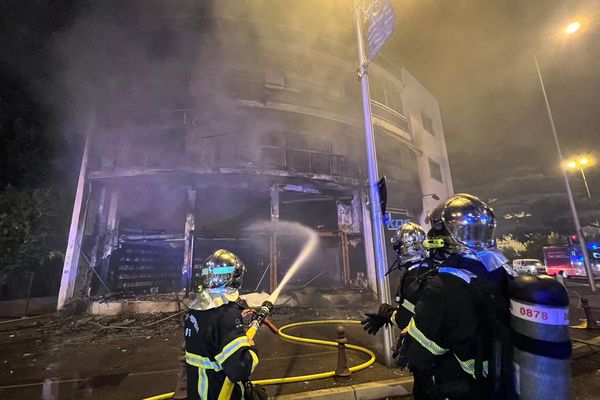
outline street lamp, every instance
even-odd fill
[[[579,169],[580,173],[581,173],[586,190],[588,196],[591,200],[591,196],[587,179],[585,173],[583,169],[590,166],[592,161],[587,157],[579,157],[579,158],[567,161],[566,165],[569,169],[573,171]]]
[[[570,35],[576,32],[581,28],[581,24],[577,21],[575,21],[571,23],[567,25],[567,26],[565,29],[565,33],[568,35]]]
[[[566,169],[562,168],[563,176],[566,190],[574,222],[576,233],[584,260],[584,264],[586,271],[591,291],[594,293],[596,292],[596,287],[585,240],[577,211],[573,197]],[[546,91],[536,53],[534,57],[535,64],[539,79],[553,135],[559,159],[561,165],[565,165],[557,133]],[[582,25],[578,22],[571,22],[565,29],[565,34],[570,35],[579,30]]]

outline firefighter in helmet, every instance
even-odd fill
[[[424,243],[426,235],[423,229],[418,225],[412,222],[407,222],[398,229],[392,239],[393,248],[397,255],[397,259],[388,272],[388,274],[397,268],[399,272],[398,286],[394,298],[396,305],[381,304],[377,312],[364,314],[368,317],[361,322],[364,330],[373,335],[377,333],[384,325],[391,324],[395,325],[401,329],[405,328],[412,317],[414,312],[414,306],[421,295],[423,286],[427,278],[434,269],[435,264],[428,256]]]
[[[205,260],[200,270],[201,283],[197,293],[184,320],[184,328],[187,371],[187,390],[188,400],[239,399],[244,398],[245,386],[252,372],[258,363],[258,357],[252,341],[247,338],[242,316],[243,307],[238,304],[239,295],[238,290],[241,286],[245,268],[244,264],[235,254],[220,248]],[[233,382],[233,392],[229,394],[221,393],[226,378]]]
[[[458,194],[448,198],[429,214],[430,226],[429,241],[443,243],[444,260],[433,277],[427,281],[423,294],[415,307],[415,313],[408,325],[406,338],[401,349],[402,358],[415,377],[414,400],[431,399],[468,399],[499,398],[500,376],[505,376],[509,372],[500,364],[489,360],[500,360],[504,355],[497,352],[503,347],[495,345],[507,331],[501,327],[508,325],[508,284],[507,259],[496,249],[495,236],[496,221],[493,210],[478,198],[468,194]]]

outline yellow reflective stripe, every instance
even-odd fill
[[[208,400],[208,380],[206,372],[206,368],[198,368],[198,387],[197,385],[199,395],[201,400]]]
[[[250,347],[247,336],[242,336],[230,341],[216,357],[215,355],[215,360],[221,365],[234,353],[238,350],[243,347]]]
[[[397,310],[394,310],[390,319],[391,319],[392,324],[398,327],[397,323],[396,322],[396,318]]]
[[[252,363],[251,372],[253,372],[257,365],[258,365],[259,361],[257,354],[252,350],[249,350],[249,352],[252,358]]]
[[[475,361],[474,359],[470,359],[465,361],[460,360],[458,356],[457,357],[455,353],[455,357],[463,370],[474,378],[476,378],[475,375]],[[482,373],[484,377],[488,377],[488,361],[483,361],[482,366]]]
[[[415,313],[415,305],[409,301],[405,299],[404,299],[402,304],[401,306],[413,314]]]
[[[422,346],[434,355],[442,355],[448,352],[448,349],[444,349],[433,341],[429,339],[417,328],[413,317],[411,319],[408,326],[408,334],[412,337]]]
[[[460,360],[455,354],[455,357],[459,363],[459,364],[464,371],[468,374],[475,378],[475,363],[474,359],[470,359],[465,361]]]
[[[190,352],[186,352],[185,355],[186,362],[191,365],[199,368],[208,369],[213,369],[218,371],[222,369],[218,362],[212,361],[208,358]]]

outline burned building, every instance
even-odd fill
[[[194,268],[216,248],[226,248],[238,254],[247,265],[245,290],[273,290],[298,252],[298,243],[288,236],[244,229],[256,221],[294,221],[315,229],[321,238],[318,251],[290,284],[337,288],[350,287],[360,271],[365,274],[371,288],[376,289],[374,268],[366,262],[365,252],[371,239],[366,193],[366,170],[360,87],[356,77],[356,50],[353,43],[351,15],[339,17],[349,31],[330,37],[317,31],[300,29],[257,12],[248,15],[222,5],[205,15],[184,14],[158,15],[147,29],[132,28],[139,34],[172,38],[171,33],[193,31],[195,47],[185,54],[184,72],[163,81],[165,92],[178,90],[175,102],[165,94],[165,103],[155,102],[153,107],[136,107],[147,96],[144,73],[122,77],[117,89],[128,94],[127,106],[111,113],[96,114],[88,132],[58,304],[59,308],[72,297],[110,292],[159,293],[189,288],[194,282]],[[371,104],[376,135],[379,171],[388,181],[388,240],[402,220],[419,221],[435,203],[432,193],[442,198],[453,192],[439,107],[435,98],[406,70],[380,56],[370,66]]]

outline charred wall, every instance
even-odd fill
[[[366,177],[359,86],[356,80],[351,15],[335,17],[344,29],[324,25],[302,30],[302,17],[310,19],[305,10],[298,15],[272,2],[252,9],[237,2],[209,2],[210,6],[195,8],[156,7],[133,25],[118,24],[117,32],[123,40],[114,54],[120,56],[104,96],[119,100],[106,103],[96,115],[96,127],[90,138],[92,144],[88,175],[91,185],[91,197],[99,203],[90,209],[87,221],[95,226],[85,233],[83,245],[92,255],[92,260],[112,290],[155,292],[176,290],[193,284],[195,270],[212,250],[223,246],[239,253],[249,266],[248,288],[271,289],[285,271],[296,245],[283,239],[273,249],[268,235],[253,239],[241,230],[254,220],[273,220],[273,191],[278,191],[276,219],[298,221],[319,231],[323,241],[317,255],[296,284],[303,285],[326,264],[329,271],[311,283],[331,287],[347,286],[358,272],[366,273],[360,211],[353,213],[353,230],[341,223],[339,205],[359,209]],[[423,210],[417,160],[420,150],[415,148],[399,68],[379,66],[371,73],[372,93],[380,174],[389,177],[389,205],[415,221]],[[267,266],[273,270],[267,280],[258,284]],[[96,282],[91,286],[101,293],[105,288]],[[142,47],[128,55],[127,46]],[[82,285],[92,277],[86,273]]]

